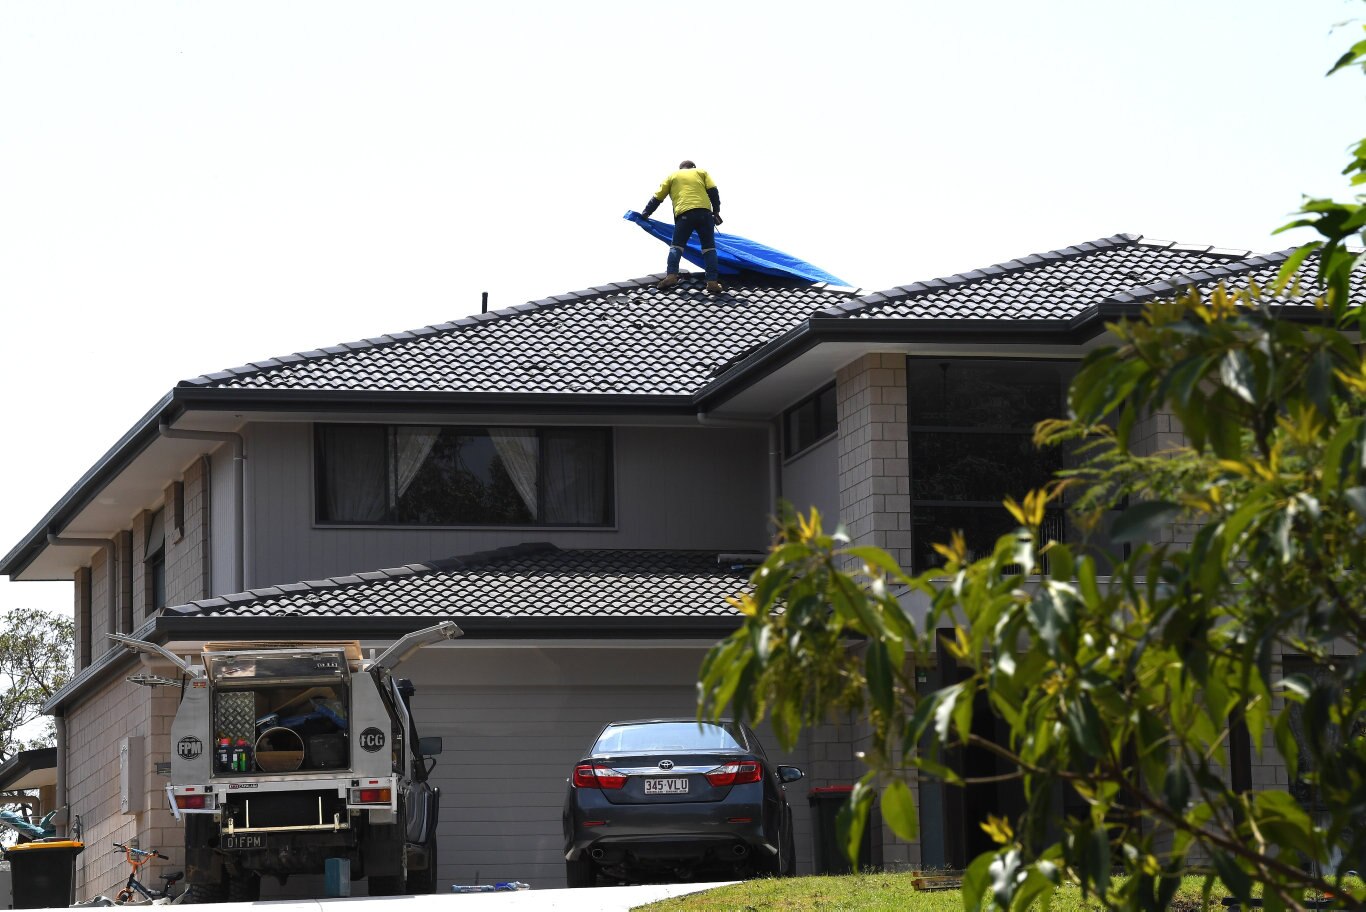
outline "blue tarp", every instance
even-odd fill
[[[780,277],[801,279],[812,283],[823,282],[844,286],[849,284],[809,263],[744,237],[717,231],[715,237],[718,262],[718,270],[721,274],[732,275],[745,271]],[[667,244],[672,242],[673,224],[645,218],[637,211],[628,211],[624,218],[637,224],[648,233]],[[699,243],[694,233],[683,253],[683,258],[699,267],[704,266]]]

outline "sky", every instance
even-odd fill
[[[624,220],[685,157],[711,172],[720,189],[726,230],[786,251],[871,292],[1120,233],[1267,252],[1309,239],[1304,234],[1272,235],[1307,195],[1347,197],[1347,149],[1364,134],[1361,74],[1323,75],[1361,33],[1362,2],[1341,0],[996,0],[588,2],[184,2],[4,0],[0,14],[0,387],[6,421],[0,456],[0,554],[9,551],[117,439],[179,380],[247,362],[477,314],[484,291],[492,309],[662,271],[667,248]],[[0,583],[0,613],[22,605],[70,611],[70,583]]]

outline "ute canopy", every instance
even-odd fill
[[[751,272],[786,278],[796,278],[812,283],[823,282],[843,286],[850,284],[811,264],[785,253],[744,237],[717,231],[715,237],[719,273],[729,275]],[[673,224],[649,219],[635,211],[628,211],[623,218],[637,224],[648,233],[667,244],[672,243]],[[689,239],[682,256],[689,262],[699,267],[704,266],[699,243],[695,235]]]

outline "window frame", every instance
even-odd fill
[[[617,491],[616,436],[614,427],[596,425],[523,424],[452,424],[336,421],[332,422],[313,422],[310,463],[313,479],[310,486],[312,527],[322,529],[356,528],[406,530],[511,530],[518,529],[614,530],[617,526]],[[604,464],[608,476],[604,485],[604,520],[598,523],[530,522],[506,523],[456,522],[442,523],[410,523],[391,519],[375,520],[337,520],[320,518],[320,512],[325,498],[321,440],[323,429],[330,427],[349,427],[382,428],[386,432],[403,427],[427,427],[458,432],[467,431],[486,432],[491,428],[516,428],[536,431],[539,444],[542,432],[558,430],[600,431],[604,441]],[[385,479],[392,477],[392,454],[386,446]]]
[[[838,398],[832,397],[830,407],[832,413],[829,417],[831,421],[830,428],[821,434],[821,427],[823,415],[819,404],[826,394],[836,392],[836,383],[832,381],[794,403],[782,411],[781,420],[784,461],[789,461],[807,452],[816,446],[838,435],[839,426],[838,417]],[[815,411],[813,423],[816,429],[815,435],[801,446],[796,446],[791,432],[790,419],[792,415],[807,406],[813,406]]]
[[[915,442],[918,434],[954,434],[988,436],[1000,439],[1032,436],[1032,425],[1027,429],[1001,425],[952,425],[916,423],[914,393],[911,387],[910,361],[976,365],[995,364],[1065,366],[1071,367],[1070,376],[1060,379],[1065,403],[1067,391],[1081,364],[1080,358],[1031,358],[1025,357],[908,355],[907,360],[907,425],[908,455],[907,474],[910,496],[910,526],[913,572],[920,573],[933,568],[929,566],[920,566],[916,560],[921,551],[915,519],[918,507],[927,510],[958,510],[980,516],[990,513],[999,514],[1008,525],[1002,503],[1007,493],[1003,491],[995,500],[953,500],[916,498]],[[1046,511],[1046,521],[1059,531],[1058,540],[1067,542],[1069,527],[1064,508],[1054,507]],[[1066,454],[1062,455],[1062,464],[1066,466]]]

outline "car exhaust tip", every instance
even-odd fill
[[[589,851],[590,857],[595,860],[601,860],[605,855],[605,851],[601,848],[595,848]]]
[[[741,844],[733,846],[733,852],[736,857],[743,858],[749,854],[749,849],[747,845]]]

